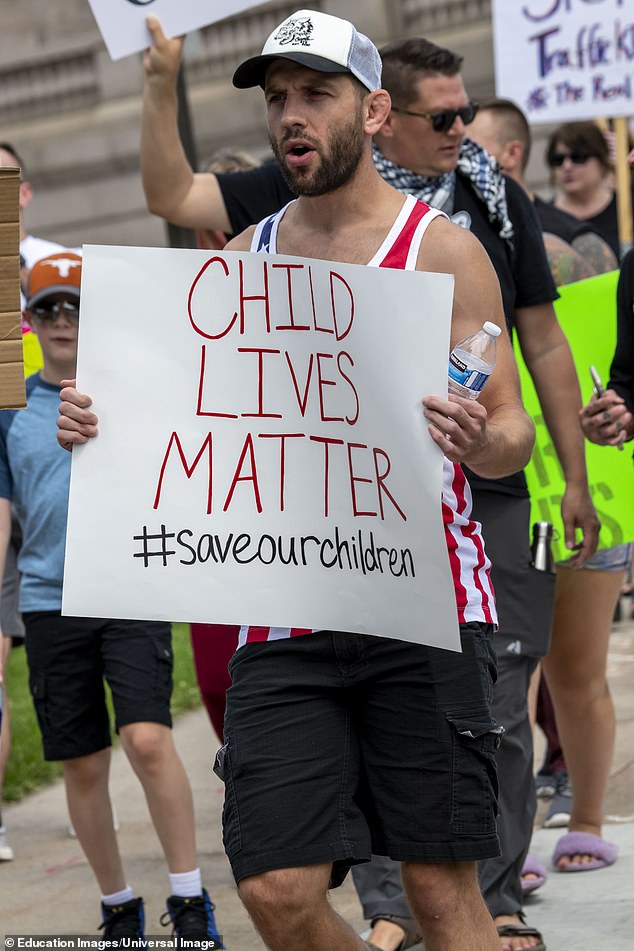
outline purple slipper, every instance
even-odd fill
[[[521,873],[521,880],[522,893],[525,895],[532,893],[543,885],[546,881],[548,876],[545,867],[536,855],[529,853],[526,857]],[[535,876],[530,879],[524,880],[526,875]]]
[[[603,868],[612,864],[616,861],[618,854],[618,846],[605,840],[594,834],[582,832],[570,832],[561,837],[558,841],[553,854],[552,861],[557,871],[566,872],[588,871]],[[576,854],[591,855],[596,858],[587,864],[573,863],[564,868],[558,868],[558,862],[562,857]]]

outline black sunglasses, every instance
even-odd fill
[[[42,320],[55,320],[63,310],[68,317],[73,321],[77,322],[79,319],[79,304],[71,301],[61,301],[57,302],[46,302],[30,308],[30,312],[35,316]]]
[[[446,110],[433,114],[406,109],[392,106],[392,111],[398,113],[424,118],[430,121],[435,132],[442,133],[449,131],[453,125],[457,117],[461,119],[464,125],[470,124],[474,119],[480,106],[475,102],[469,102],[469,104],[456,110]]]
[[[569,159],[574,165],[584,165],[592,156],[590,153],[582,151],[574,151],[569,153],[565,153],[556,152],[551,154],[549,158],[549,165],[552,167],[562,167],[566,159]]]

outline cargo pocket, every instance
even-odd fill
[[[152,689],[154,697],[163,699],[171,697],[173,684],[173,656],[171,646],[167,641],[154,640],[154,672]]]
[[[41,733],[45,736],[49,734],[50,730],[50,719],[48,707],[48,695],[46,677],[44,673],[37,673],[30,678],[29,685]]]
[[[498,796],[498,787],[495,755],[505,729],[494,721],[488,708],[481,705],[447,712],[446,716],[451,728],[452,758],[452,781],[451,826],[453,833],[461,835],[490,835],[495,834]]]
[[[232,770],[232,750],[228,742],[217,751],[214,762],[213,771],[225,784],[225,795],[223,809],[223,842],[226,853],[230,858],[241,850],[242,846],[241,826]]]

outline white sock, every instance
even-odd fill
[[[107,895],[102,895],[101,898],[103,904],[107,906],[113,906],[125,903],[133,898],[133,892],[130,886],[125,886],[127,887],[117,892]]]
[[[202,895],[202,882],[200,869],[198,868],[182,873],[169,873],[170,891],[173,896],[182,897],[196,897]]]

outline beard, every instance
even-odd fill
[[[362,126],[360,108],[355,119],[345,126],[335,130],[330,134],[327,144],[327,155],[317,145],[312,143],[321,160],[316,169],[289,167],[286,163],[283,148],[285,141],[296,137],[310,141],[303,133],[301,129],[291,129],[279,143],[269,136],[271,146],[283,176],[290,189],[299,196],[318,197],[332,192],[347,184],[356,171],[362,158],[365,140]]]

